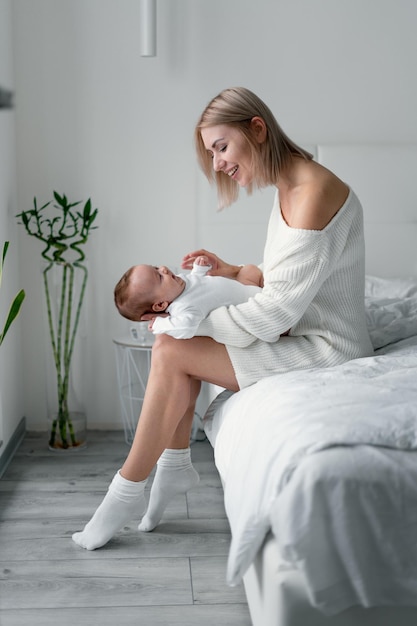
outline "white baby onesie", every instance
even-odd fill
[[[194,264],[190,274],[179,274],[186,284],[184,291],[168,306],[167,311],[170,317],[157,317],[154,321],[152,330],[153,334],[167,334],[178,339],[186,339],[194,336],[201,321],[213,310],[222,306],[235,305],[245,302],[262,291],[260,287],[249,285],[245,285],[233,279],[216,276],[206,276],[211,267]]]

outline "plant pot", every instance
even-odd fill
[[[74,451],[86,448],[87,441],[86,415],[82,412],[70,412],[65,420],[59,420],[57,414],[48,419],[48,433],[49,439],[48,446],[50,451]]]

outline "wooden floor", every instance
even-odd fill
[[[222,487],[214,464],[211,446],[207,441],[192,443],[193,462],[201,478],[200,485],[170,505],[160,525],[151,533],[139,533],[134,522],[125,527],[107,546],[92,552],[85,551],[72,542],[71,534],[83,527],[101,501],[111,479],[126,456],[128,449],[121,431],[109,432],[90,432],[86,449],[70,453],[48,452],[45,435],[27,436],[0,482],[0,626],[96,626],[247,626],[251,624],[243,587],[230,588],[224,582],[230,534],[224,510]]]

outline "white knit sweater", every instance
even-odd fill
[[[303,230],[289,227],[282,217],[277,192],[269,223],[263,261],[264,289],[247,303],[215,309],[200,325],[197,334],[211,337],[226,345],[240,388],[245,387],[269,375],[292,370],[331,366],[355,358],[371,355],[373,351],[366,325],[364,302],[364,243],[362,206],[351,189],[345,204],[323,230]],[[291,329],[287,336],[280,335]]]

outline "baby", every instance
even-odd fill
[[[165,266],[137,265],[132,267],[125,273],[117,284],[114,291],[115,304],[121,315],[132,321],[139,321],[154,314],[148,327],[155,334],[165,333],[179,339],[191,338],[196,334],[199,324],[213,309],[223,306],[236,305],[246,301],[261,291],[262,274],[257,266],[249,265],[243,266],[235,279],[206,275],[211,268],[206,256],[199,256],[195,261],[191,273],[176,275]]]

